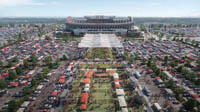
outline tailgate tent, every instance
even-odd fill
[[[84,80],[83,78],[83,83],[91,84],[90,83],[90,79],[89,78],[85,78]]]
[[[53,91],[51,94],[51,96],[57,96],[58,94],[58,92],[57,91]]]
[[[118,96],[118,99],[120,107],[126,107],[127,105],[126,101],[125,100],[124,96]]]
[[[87,103],[88,101],[88,93],[82,93],[81,102],[83,103]]]
[[[125,95],[124,90],[122,89],[116,89],[116,92],[117,96],[121,96]]]
[[[114,79],[119,79],[119,77],[117,73],[114,73],[113,76]]]
[[[87,109],[87,105],[86,104],[82,104],[81,107],[82,110],[86,110]]]

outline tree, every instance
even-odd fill
[[[22,74],[23,71],[22,71],[21,67],[18,67],[15,69],[17,74],[18,75]]]
[[[199,67],[200,67],[200,58],[198,58],[196,62]]]
[[[164,59],[165,65],[168,65],[168,56],[165,56]]]
[[[15,100],[11,100],[8,104],[8,112],[16,112],[18,107],[18,105],[16,101]]]
[[[4,66],[3,65],[3,61],[1,59],[0,61],[0,67]]]
[[[39,74],[38,76],[39,80],[43,80],[45,78],[43,74]]]
[[[59,65],[59,59],[56,59],[56,60],[55,64],[58,65]]]
[[[23,41],[22,36],[20,32],[18,35],[17,41],[22,41],[22,39]]]
[[[132,57],[129,58],[129,63],[133,64],[132,63],[134,62],[134,58]]]
[[[29,68],[29,64],[28,61],[25,60],[24,63],[24,68],[27,69]]]
[[[174,93],[176,98],[178,99],[176,100],[182,101],[183,99],[181,95],[183,93],[183,89],[181,88],[170,88],[172,89]]]
[[[35,66],[37,65],[37,56],[36,58],[35,54],[32,54],[30,57],[30,58],[34,67]]]
[[[17,62],[18,61],[18,57],[16,55],[12,60],[12,62]]]
[[[0,89],[2,89],[6,88],[8,84],[3,80],[0,80]]]
[[[198,78],[195,82],[195,83],[199,88],[200,84],[200,78]]]
[[[17,76],[15,72],[9,71],[8,74],[8,78],[9,80],[13,80],[17,78]]]
[[[8,65],[6,66],[11,67],[13,66],[13,65],[12,61],[8,61]]]
[[[190,40],[191,39],[187,38],[186,37],[185,42],[189,43],[187,42],[190,42]]]
[[[147,66],[150,67],[152,67],[152,64],[151,60],[148,60]]]
[[[37,83],[38,82],[34,79],[31,80],[31,85],[32,87],[36,85]]]
[[[176,71],[181,73],[183,69],[183,66],[180,66],[176,69],[178,70]]]
[[[62,58],[63,60],[67,60],[67,56],[64,54]]]
[[[192,111],[193,109],[193,108],[197,106],[197,104],[196,100],[192,98],[193,99],[190,99],[186,102],[184,104],[186,110]]]
[[[195,45],[196,41],[194,40],[192,40],[192,45]]]
[[[35,54],[32,54],[30,57],[31,61],[37,60],[37,58]]]
[[[49,36],[45,36],[45,40],[52,40]]]
[[[158,67],[155,72],[156,75],[159,76],[161,72],[161,71]]]
[[[176,37],[175,37],[171,40],[176,41]]]
[[[44,59],[46,60],[44,60],[45,64],[50,68],[53,68],[54,64],[51,62],[53,61],[51,56],[50,56]]]
[[[180,61],[176,60],[172,62],[171,65],[173,67],[177,66],[179,62]]]
[[[28,95],[32,93],[32,89],[27,87],[24,87],[22,91],[24,95]]]
[[[142,60],[142,64],[145,65],[146,63],[146,62],[143,58]]]
[[[183,42],[183,38],[181,38],[180,41]]]
[[[195,46],[198,47],[199,47],[199,43],[197,41]]]
[[[128,52],[125,52],[124,55],[125,59],[129,58],[128,57]]]
[[[50,72],[50,70],[46,67],[44,68],[42,69],[44,70],[42,70],[44,74],[46,74]]]
[[[189,72],[191,73],[187,75],[190,75],[187,77],[191,80],[190,81],[194,82],[197,77],[197,74],[194,72]]]
[[[174,82],[171,78],[166,84],[166,87],[172,89],[170,88],[174,88]]]

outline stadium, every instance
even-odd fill
[[[86,33],[114,33],[118,35],[125,36],[129,34],[134,35],[140,35],[139,31],[138,33],[138,28],[136,28],[135,24],[132,17],[125,17],[107,16],[85,16],[83,17],[69,17],[67,18],[66,27],[66,31],[68,31],[72,33],[74,35],[80,36],[85,34]]]

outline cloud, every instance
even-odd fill
[[[32,0],[0,0],[0,6],[6,7],[11,6],[25,5],[43,5],[45,4],[41,2],[37,2]]]
[[[60,3],[61,2],[53,1],[49,3],[51,4],[49,5],[59,5]]]

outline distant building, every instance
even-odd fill
[[[83,35],[86,33],[115,33],[122,36],[127,36],[129,31],[132,34],[130,35],[134,35],[134,33],[137,33],[136,35],[138,35],[138,33],[134,28],[135,24],[132,18],[130,17],[124,17],[106,16],[83,16],[85,17],[77,18],[69,17],[67,18],[66,27],[66,31],[69,31],[73,33],[71,34],[78,35]]]

